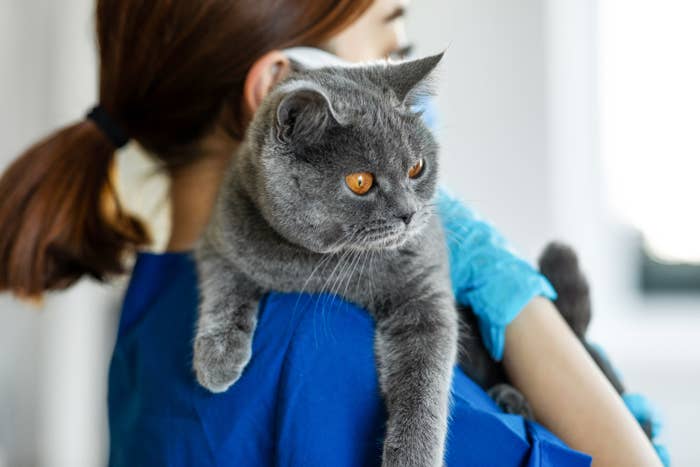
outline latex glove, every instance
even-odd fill
[[[627,392],[622,395],[623,400],[627,407],[643,428],[648,427],[651,434],[650,438],[657,453],[662,462],[666,467],[670,466],[670,456],[666,447],[658,441],[663,425],[660,414],[646,397],[638,393],[631,393]]]
[[[641,394],[629,392],[625,391],[621,396],[628,409],[648,435],[658,455],[664,466],[670,466],[670,456],[668,450],[659,440],[663,426],[663,420],[660,412],[656,409],[648,398]],[[599,358],[605,360],[612,369],[619,380],[623,383],[623,378],[618,368],[611,364],[609,356],[601,346],[595,343],[588,342],[588,345],[595,348]]]
[[[533,297],[540,295],[555,300],[557,295],[550,282],[532,266],[514,253],[505,240],[494,228],[453,197],[444,189],[440,189],[436,200],[446,237],[449,251],[452,286],[457,301],[462,304],[471,306],[477,318],[483,341],[491,356],[498,361],[502,360],[505,341],[505,329]]]

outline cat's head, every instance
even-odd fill
[[[316,252],[397,248],[427,225],[433,209],[431,205],[436,186],[438,167],[438,149],[434,137],[414,110],[417,99],[425,89],[426,80],[442,58],[442,54],[402,63],[296,71],[266,99],[251,125],[248,136],[252,157],[254,197],[266,221],[287,240]]]

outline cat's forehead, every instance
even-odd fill
[[[324,106],[314,106],[315,111],[321,112],[330,111],[339,125],[327,132],[323,129],[324,136],[316,139],[316,144],[323,147],[325,151],[332,147],[332,152],[343,152],[348,156],[361,153],[372,157],[376,161],[387,158],[397,161],[415,159],[417,154],[422,152],[424,146],[428,143],[422,119],[403,103],[399,102],[392,90],[379,78],[366,70],[357,68],[351,69],[328,68],[311,70],[296,73],[278,87],[283,99],[287,95],[310,90],[323,96],[322,102],[328,104],[326,110],[321,110]],[[342,147],[345,151],[337,151]]]
[[[391,90],[382,79],[381,69],[353,67],[354,68],[325,68],[301,72],[288,85],[295,86],[301,86],[308,85],[324,91],[327,96],[333,100],[350,104],[354,103],[358,104],[368,100],[385,100],[390,98],[392,94]]]

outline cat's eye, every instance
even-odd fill
[[[367,193],[372,186],[374,181],[374,177],[371,173],[367,172],[359,172],[350,174],[345,177],[345,181],[347,185],[355,194],[359,195],[363,195]]]
[[[408,174],[409,178],[413,179],[419,176],[423,170],[424,166],[424,162],[423,159],[421,159],[409,169]]]

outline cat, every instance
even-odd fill
[[[223,392],[239,378],[250,358],[260,298],[268,291],[336,293],[368,310],[375,322],[375,351],[380,389],[389,413],[382,455],[382,466],[443,466],[451,379],[457,356],[458,316],[451,288],[444,234],[433,204],[439,167],[437,142],[415,109],[416,100],[424,92],[428,79],[442,58],[441,54],[411,61],[313,69],[295,66],[293,72],[270,93],[254,116],[224,178],[211,219],[195,251],[201,297],[192,363],[199,383],[213,392]]]
[[[626,390],[619,376],[609,361],[596,346],[590,344],[585,337],[592,315],[592,311],[589,282],[580,267],[578,257],[574,249],[563,243],[553,242],[548,244],[540,256],[538,263],[540,272],[550,281],[558,295],[554,303],[564,319],[616,391],[621,396]],[[461,368],[476,382],[485,389],[498,405],[506,412],[520,415],[531,420],[535,419],[532,409],[523,395],[511,386],[501,363],[494,361],[485,348],[479,335],[475,316],[468,306],[459,306],[460,319],[475,331],[472,333],[460,333],[459,341],[460,345],[458,360]],[[649,439],[652,438],[652,422],[648,420],[642,423],[642,428]]]

